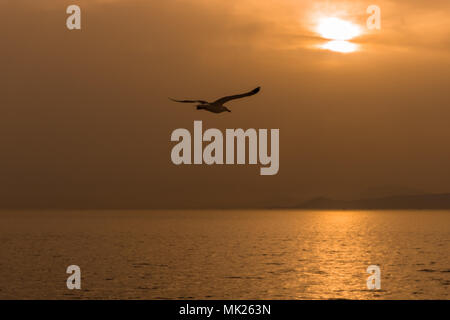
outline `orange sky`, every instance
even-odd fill
[[[22,1],[4,0],[0,3],[1,69],[1,89],[0,145],[2,152],[0,163],[0,199],[4,207],[165,207],[169,206],[188,207],[260,206],[296,203],[314,196],[357,198],[369,188],[394,188],[424,192],[450,192],[450,150],[447,146],[450,138],[450,36],[449,1],[369,1],[232,0],[157,0]],[[259,166],[175,167],[170,160],[170,133],[177,128],[192,128],[193,120],[202,120],[206,128],[280,128],[280,171],[277,176],[263,177],[258,174]],[[360,46],[360,51],[347,54],[335,53],[316,47],[325,41],[316,33],[319,16],[336,16],[362,26],[364,33],[352,40]],[[229,104],[234,113],[219,115],[195,112],[191,106],[173,104],[166,97],[211,99],[251,89],[260,85],[263,91],[250,99]],[[77,3],[82,7],[82,31],[69,31],[65,28],[66,6]],[[379,5],[382,11],[382,30],[373,32],[365,30],[366,9],[369,4]]]

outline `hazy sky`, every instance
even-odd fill
[[[423,192],[450,192],[450,2],[446,0],[315,1],[295,0],[92,0],[86,1],[40,0],[0,0],[1,73],[0,118],[0,201],[2,207],[108,207],[244,207],[293,204],[315,196],[357,198],[369,189],[393,188]],[[280,170],[277,176],[259,176],[259,166],[174,166],[170,159],[170,133],[177,128],[192,128],[194,120],[202,120],[205,128],[280,128]],[[364,34],[352,40],[361,48],[356,52],[345,54],[324,50],[319,47],[324,41],[316,31],[319,18],[336,16],[361,26]],[[193,106],[172,103],[166,97],[213,99],[251,89],[261,85],[262,91],[257,96],[228,104],[233,112],[219,115],[197,111]],[[66,6],[77,3],[82,8],[82,31],[69,31],[66,27]],[[382,30],[369,32],[365,26],[367,7],[373,3],[381,7]]]

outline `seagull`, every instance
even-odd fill
[[[229,101],[246,97],[254,95],[259,92],[261,88],[259,86],[253,90],[249,92],[241,94],[223,97],[213,102],[209,102],[202,100],[177,100],[170,98],[169,99],[175,102],[184,103],[200,103],[197,106],[197,110],[205,110],[214,113],[231,112],[224,104]]]

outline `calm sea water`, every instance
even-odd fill
[[[254,299],[450,299],[450,211],[188,211],[86,211],[82,212],[55,211],[51,212],[0,212],[0,298],[9,299]],[[66,288],[66,267],[73,264],[80,265],[82,273],[82,291],[71,291]],[[382,290],[374,292],[366,289],[366,269],[370,264],[380,265]]]

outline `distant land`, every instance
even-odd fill
[[[369,210],[384,209],[428,209],[439,210],[450,209],[450,193],[446,193],[444,194],[434,194],[389,196],[377,198],[368,198],[356,200],[336,200],[324,197],[318,197],[303,203],[295,207],[299,209],[331,209],[348,210],[365,209]]]

